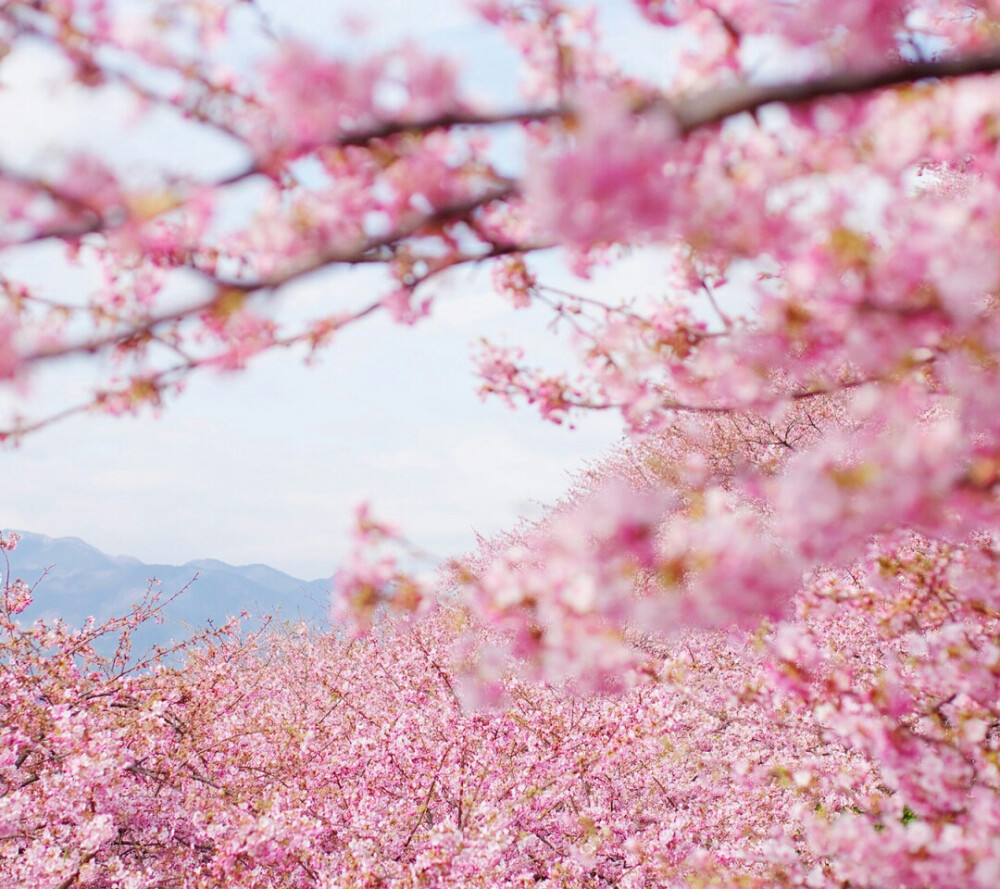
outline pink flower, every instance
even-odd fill
[[[529,172],[527,192],[529,203],[547,233],[572,246],[586,247],[607,242],[639,240],[667,229],[673,221],[678,181],[677,130],[664,115],[635,116],[624,104],[620,95],[596,89],[580,93],[575,99],[579,109],[577,128],[565,143],[551,146]]]

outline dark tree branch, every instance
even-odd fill
[[[814,79],[760,86],[748,85],[710,91],[680,101],[663,98],[650,103],[649,109],[664,109],[677,123],[682,133],[686,135],[700,128],[716,124],[739,114],[753,112],[769,104],[799,105],[829,97],[864,93],[923,80],[944,80],[997,72],[1000,68],[1000,49],[988,53],[900,64],[880,69],[838,72]]]

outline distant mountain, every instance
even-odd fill
[[[22,541],[9,555],[11,575],[35,586],[34,603],[21,617],[28,620],[60,618],[73,625],[79,625],[91,615],[100,620],[126,613],[133,603],[142,599],[153,578],[157,581],[162,601],[182,590],[186,590],[163,609],[167,622],[146,626],[137,634],[134,645],[142,648],[184,638],[210,622],[217,626],[245,610],[255,616],[278,613],[284,619],[326,624],[330,584],[328,580],[303,581],[262,564],[234,566],[212,559],[195,560],[180,566],[146,564],[129,556],[108,556],[77,537],[53,538],[30,532],[18,531]]]

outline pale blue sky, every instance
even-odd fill
[[[238,376],[203,374],[158,418],[77,417],[31,436],[17,450],[0,450],[0,527],[20,527],[48,534],[80,536],[106,551],[169,564],[210,556],[234,563],[263,562],[305,578],[328,576],[346,551],[346,531],[354,503],[367,498],[377,514],[397,523],[423,547],[441,557],[470,548],[474,529],[488,534],[510,525],[536,501],[552,500],[565,488],[568,472],[602,453],[620,437],[620,422],[609,414],[582,420],[575,431],[544,424],[528,408],[514,413],[498,403],[481,404],[475,393],[470,344],[483,333],[558,360],[563,351],[543,330],[545,316],[512,312],[490,292],[486,275],[460,272],[438,285],[441,298],[431,320],[410,330],[376,320],[351,329],[310,368],[288,355],[269,355]],[[152,130],[121,131],[115,102],[99,106],[83,90],[55,96],[44,85],[53,75],[45,53],[28,53],[0,67],[0,118],[17,123],[0,135],[0,158],[44,160],[66,144],[87,144],[152,165],[165,156],[182,168],[194,162],[207,175],[240,161],[226,145],[199,141],[189,134],[151,139],[165,123],[154,121]],[[403,35],[466,58],[470,87],[502,94],[510,57],[495,38],[487,38],[456,2],[416,4],[399,0],[364,3],[371,20],[384,22],[368,38],[390,43]],[[305,303],[377,293],[380,280],[366,271],[320,275],[298,284],[284,299]],[[327,3],[331,11],[316,19],[317,2],[265,3],[277,20],[296,23],[312,36],[341,34],[335,23],[362,4]],[[92,365],[77,361],[38,376],[22,409],[32,411],[76,387],[85,390],[95,377]],[[663,63],[662,48],[639,43],[634,16],[623,2],[611,5],[614,42],[652,72]],[[592,293],[608,287],[654,291],[662,261],[647,255],[587,285]],[[47,247],[0,259],[5,268],[28,271],[54,288],[65,284]],[[561,284],[579,287],[549,263]],[[14,395],[7,390],[0,397],[9,410]]]

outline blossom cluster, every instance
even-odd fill
[[[105,626],[28,623],[7,594],[0,618],[4,712],[0,766],[0,869],[5,885],[176,886],[454,886],[649,887],[685,881],[816,887],[946,884],[990,888],[996,879],[1000,781],[996,701],[1000,663],[996,604],[968,599],[969,590],[997,583],[993,542],[981,539],[958,544],[910,536],[885,541],[850,570],[819,573],[801,588],[786,619],[750,632],[686,630],[668,642],[634,629],[629,636],[635,678],[628,688],[587,694],[533,680],[511,660],[500,674],[500,693],[487,709],[469,706],[463,654],[471,636],[480,652],[496,640],[496,630],[478,626],[465,608],[448,606],[408,622],[385,623],[363,640],[293,626],[247,635],[234,624],[138,662],[122,657],[132,630],[156,611],[152,602]],[[115,655],[100,654],[108,637],[119,641]]]

